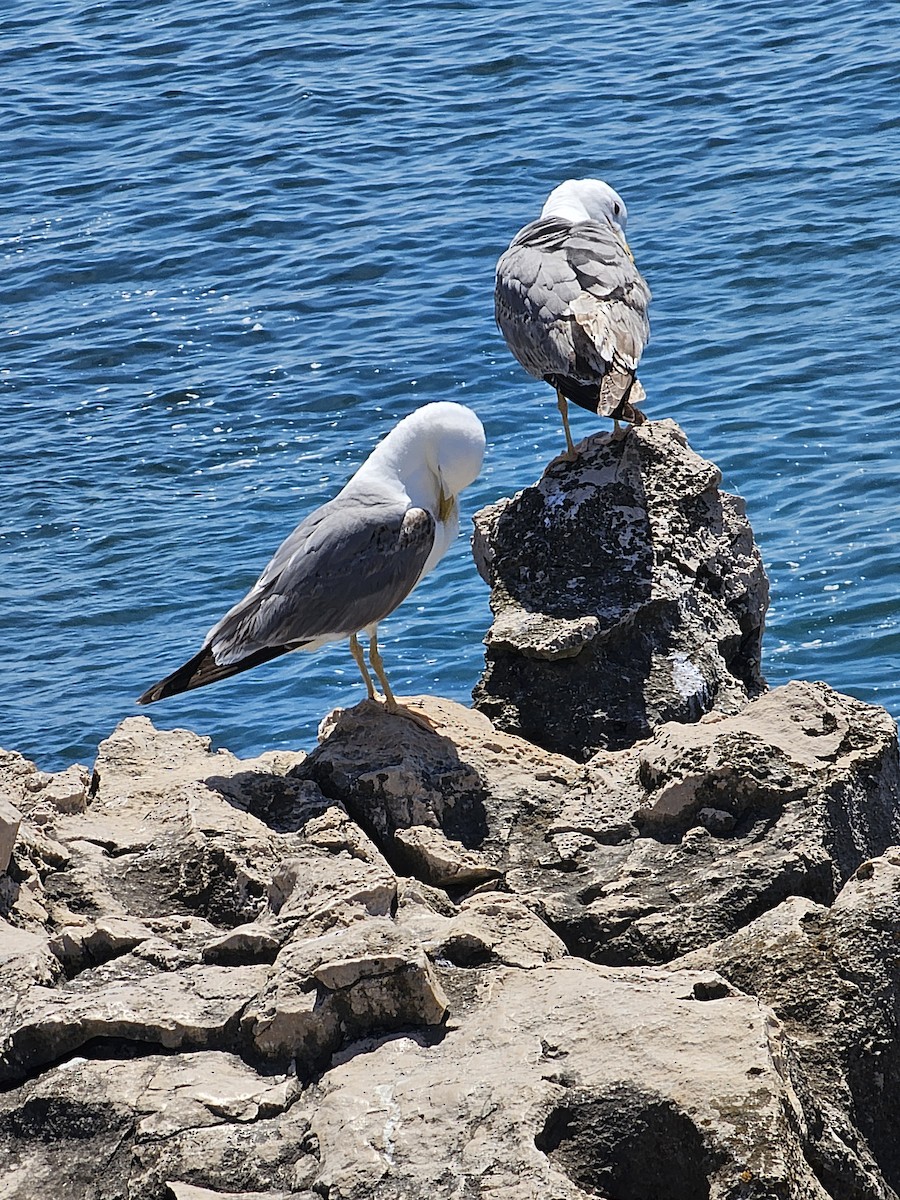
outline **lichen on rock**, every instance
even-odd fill
[[[604,748],[621,749],[645,737],[665,721],[694,721],[711,709],[733,713],[766,687],[761,672],[761,643],[769,586],[741,499],[719,490],[719,469],[693,452],[674,421],[658,421],[631,428],[621,441],[601,433],[582,441],[576,461],[556,460],[533,486],[476,513],[473,547],[480,573],[491,588],[492,626],[488,633],[485,671],[474,692],[475,705],[499,727],[580,761]]]

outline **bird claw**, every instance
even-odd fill
[[[392,704],[385,700],[385,707],[386,711],[399,716],[405,717],[426,732],[433,733],[437,730],[436,724],[424,714],[396,701]]]
[[[552,459],[547,465],[547,471],[561,464],[570,464],[576,462],[579,456],[577,449],[573,448],[573,450],[563,452]]]

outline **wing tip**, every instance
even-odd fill
[[[205,686],[239,673],[291,651],[294,646],[262,647],[237,662],[226,664],[218,664],[210,647],[204,647],[193,657],[173,672],[144,691],[136,701],[138,705],[147,705],[174,695]]]
[[[144,706],[201,685],[208,680],[198,679],[208,659],[212,659],[212,654],[204,648],[174,671],[145,690],[136,700],[137,705]]]

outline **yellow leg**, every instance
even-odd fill
[[[370,638],[369,647],[369,660],[383,690],[386,708],[390,711],[396,711],[399,707],[386,676],[383,661],[377,645],[377,630],[373,628]]]
[[[566,457],[571,461],[576,458],[576,454],[570,431],[568,419],[568,402],[558,387],[556,388],[558,407],[562,418],[567,446]]]
[[[350,636],[350,650],[359,669],[365,683],[369,699],[375,699],[375,689],[365,663],[363,651],[355,633]]]

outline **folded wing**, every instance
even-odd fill
[[[280,547],[250,592],[213,627],[197,655],[142,695],[138,702],[144,704],[224,678],[290,651],[342,638],[381,620],[402,602],[418,581],[435,539],[435,520],[424,508],[410,508],[394,495],[371,486],[340,494],[305,519]]]
[[[545,379],[567,391],[564,381],[571,381],[574,390],[585,384],[596,390],[608,372],[632,380],[649,335],[649,288],[622,243],[611,228],[595,221],[574,224],[556,217],[532,222],[519,233],[498,263],[495,294],[496,320],[515,358],[535,377]],[[573,394],[570,398],[583,403],[583,398]]]

